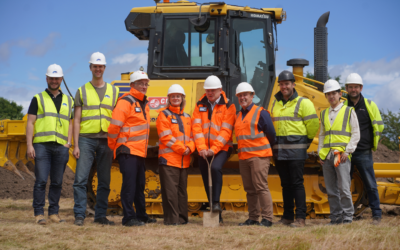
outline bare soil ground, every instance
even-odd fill
[[[0,249],[189,249],[193,250],[200,249],[400,249],[400,217],[392,215],[399,212],[398,207],[383,206],[384,216],[380,225],[376,226],[370,225],[371,214],[366,213],[363,220],[355,221],[350,225],[330,226],[323,226],[330,221],[327,219],[307,220],[305,228],[295,229],[283,226],[275,226],[268,228],[258,226],[240,227],[236,225],[247,219],[247,213],[223,212],[224,224],[218,228],[203,228],[202,219],[191,217],[188,225],[176,226],[164,226],[161,218],[154,224],[140,227],[128,228],[121,226],[121,216],[109,217],[109,219],[115,222],[116,226],[103,226],[92,223],[94,217],[88,217],[85,221],[85,225],[81,227],[73,225],[73,199],[61,199],[61,205],[60,216],[68,222],[61,224],[49,223],[45,226],[35,225],[31,204],[32,200],[26,199],[22,200],[4,199],[0,200]],[[274,218],[275,222],[279,218]]]

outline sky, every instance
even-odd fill
[[[45,74],[48,66],[55,63],[63,68],[65,79],[73,95],[81,85],[91,80],[88,62],[91,54],[98,51],[105,54],[107,63],[104,79],[108,82],[120,79],[121,72],[134,71],[142,66],[147,70],[147,41],[140,41],[125,29],[124,21],[133,7],[154,6],[154,1],[148,0],[89,1],[7,0],[0,0],[0,96],[23,105],[25,114],[33,96],[46,88]],[[352,72],[359,73],[364,81],[363,95],[377,103],[379,109],[399,112],[400,104],[400,31],[399,0],[382,0],[378,2],[370,0],[340,0],[332,1],[310,0],[279,0],[275,1],[255,0],[240,1],[232,0],[228,4],[258,8],[283,8],[287,14],[287,20],[278,25],[278,48],[276,64],[277,73],[290,67],[286,66],[286,61],[295,58],[309,59],[310,65],[304,69],[313,73],[314,55],[314,28],[319,17],[327,11],[331,11],[328,26],[328,71],[331,76],[341,76],[341,83]]]

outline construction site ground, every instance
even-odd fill
[[[0,249],[147,249],[400,249],[400,207],[396,206],[382,205],[383,217],[381,224],[377,226],[370,225],[371,219],[371,213],[368,209],[359,221],[355,221],[350,225],[324,226],[330,219],[319,219],[307,220],[305,228],[296,229],[283,226],[275,226],[268,228],[258,226],[242,227],[237,226],[239,222],[244,222],[248,217],[248,213],[236,213],[229,211],[223,212],[224,223],[218,228],[211,229],[202,227],[202,218],[190,217],[188,225],[176,226],[164,226],[161,218],[157,218],[157,223],[141,227],[127,228],[121,225],[122,216],[109,216],[108,218],[117,224],[113,226],[102,226],[93,223],[93,215],[87,218],[83,227],[74,226],[73,205],[73,191],[72,186],[75,174],[67,167],[64,176],[62,195],[60,202],[60,216],[67,221],[63,224],[49,223],[45,226],[36,225],[34,221],[32,203],[33,179],[26,174],[22,173],[25,180],[0,167]],[[378,151],[374,153],[374,161],[379,162],[399,162],[399,152],[389,150],[384,146],[380,144]],[[378,181],[388,181],[385,177]],[[274,217],[274,222],[278,221],[279,217]],[[48,204],[46,200],[45,215]]]

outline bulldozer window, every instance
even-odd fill
[[[248,19],[236,18],[232,20],[232,27],[234,32],[230,32],[230,48],[231,62],[238,66],[240,68],[241,76],[241,82],[247,82],[251,84],[255,91],[255,95],[252,101],[257,105],[263,105],[266,97],[269,83],[268,56],[268,50],[265,42],[266,38],[266,24],[265,20],[255,19]],[[237,109],[241,108],[236,97],[233,99]],[[237,85],[231,87],[232,92],[231,96],[235,96],[235,93]]]
[[[188,19],[166,19],[165,24],[163,58],[163,66],[215,66],[215,55],[214,51],[215,41],[215,20],[208,20],[204,25],[197,27],[190,23]]]

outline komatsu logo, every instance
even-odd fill
[[[261,18],[265,19],[269,18],[269,15],[261,14],[251,14],[250,17],[257,18]]]

